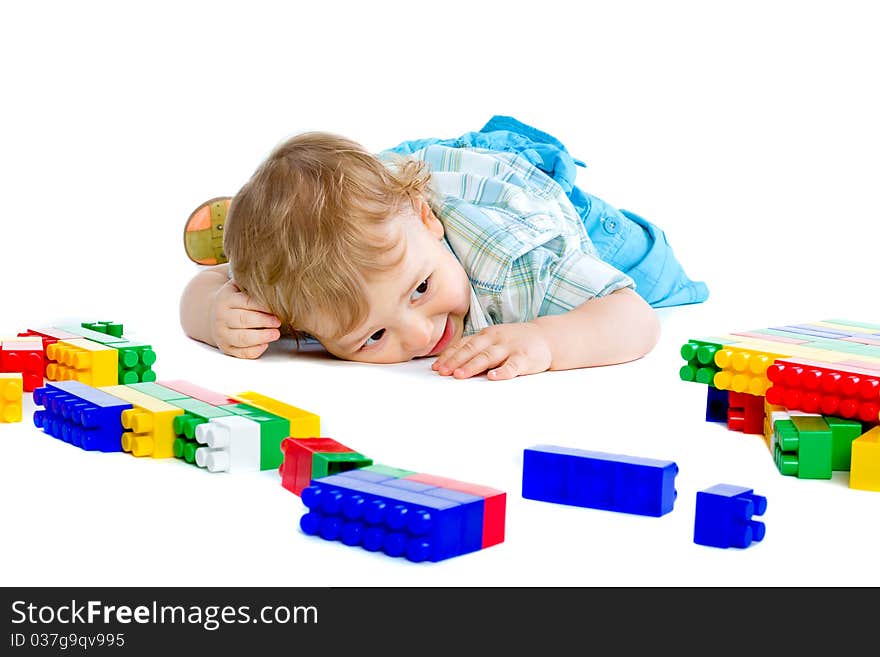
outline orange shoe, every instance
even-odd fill
[[[184,230],[184,243],[185,251],[190,260],[201,265],[216,265],[228,262],[223,249],[223,229],[228,209],[231,201],[231,197],[215,197],[199,205],[191,214],[186,222]]]

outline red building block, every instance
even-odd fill
[[[346,470],[372,464],[371,459],[366,459],[360,454],[331,438],[326,437],[300,438],[286,437],[281,443],[281,450],[283,454],[283,460],[278,470],[282,480],[282,486],[296,495],[300,495],[303,489],[309,486],[314,477],[325,476]],[[347,454],[351,460],[336,462],[334,468],[321,468],[325,470],[334,470],[325,472],[315,472],[315,458],[323,454]]]
[[[767,376],[772,385],[765,393],[767,401],[794,410],[859,420],[865,422],[877,422],[880,417],[880,373],[867,369],[799,359],[779,359],[767,369]]]
[[[31,392],[38,387],[42,386],[45,366],[45,356],[41,342],[33,341],[23,341],[4,340],[0,348],[0,372],[15,373],[22,373],[23,391]]]
[[[484,497],[483,541],[482,546],[484,548],[504,542],[506,513],[506,493],[502,491],[488,487],[424,473],[418,473],[404,477],[406,479]]]
[[[732,391],[728,391],[728,429],[750,434],[764,434],[764,397]]]

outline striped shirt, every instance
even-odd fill
[[[432,209],[445,228],[445,242],[467,272],[471,286],[471,306],[464,323],[464,334],[468,335],[494,324],[525,322],[541,316],[562,314],[595,297],[601,297],[624,287],[635,288],[634,280],[600,259],[575,208],[559,184],[519,154],[479,149],[430,145],[407,156],[425,161],[432,173]],[[389,166],[394,166],[397,155],[385,150],[380,156]]]

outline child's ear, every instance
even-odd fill
[[[444,229],[443,225],[434,213],[427,202],[424,197],[420,197],[417,202],[418,204],[418,213],[423,224],[434,237],[441,239],[444,234]]]

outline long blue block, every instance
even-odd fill
[[[88,451],[117,452],[122,451],[121,439],[123,431],[121,415],[124,410],[132,408],[132,404],[98,389],[76,381],[71,380],[49,383],[33,391],[34,404],[45,407],[34,412],[33,420],[35,425],[54,437]]]
[[[673,486],[679,468],[673,461],[661,460],[548,445],[538,445],[524,450],[522,488],[522,498],[648,516],[662,516],[672,510],[678,493]]]
[[[452,495],[455,491],[442,492],[431,489],[419,492],[388,484],[399,480],[392,478],[376,483],[354,476],[346,472],[313,480],[301,493],[301,499],[309,511],[300,518],[300,526],[304,533],[319,536],[327,540],[338,540],[349,546],[360,546],[369,551],[381,551],[392,557],[403,556],[413,562],[429,561],[436,562],[480,549],[484,503],[482,499],[468,494]],[[474,527],[479,527],[480,537],[474,540]]]
[[[752,520],[753,515],[761,516],[765,513],[767,505],[766,497],[754,494],[752,489],[728,484],[718,484],[697,493],[694,529],[694,542],[701,545],[723,548],[735,547],[746,548],[753,542],[760,542],[765,537],[765,526],[763,522]]]

